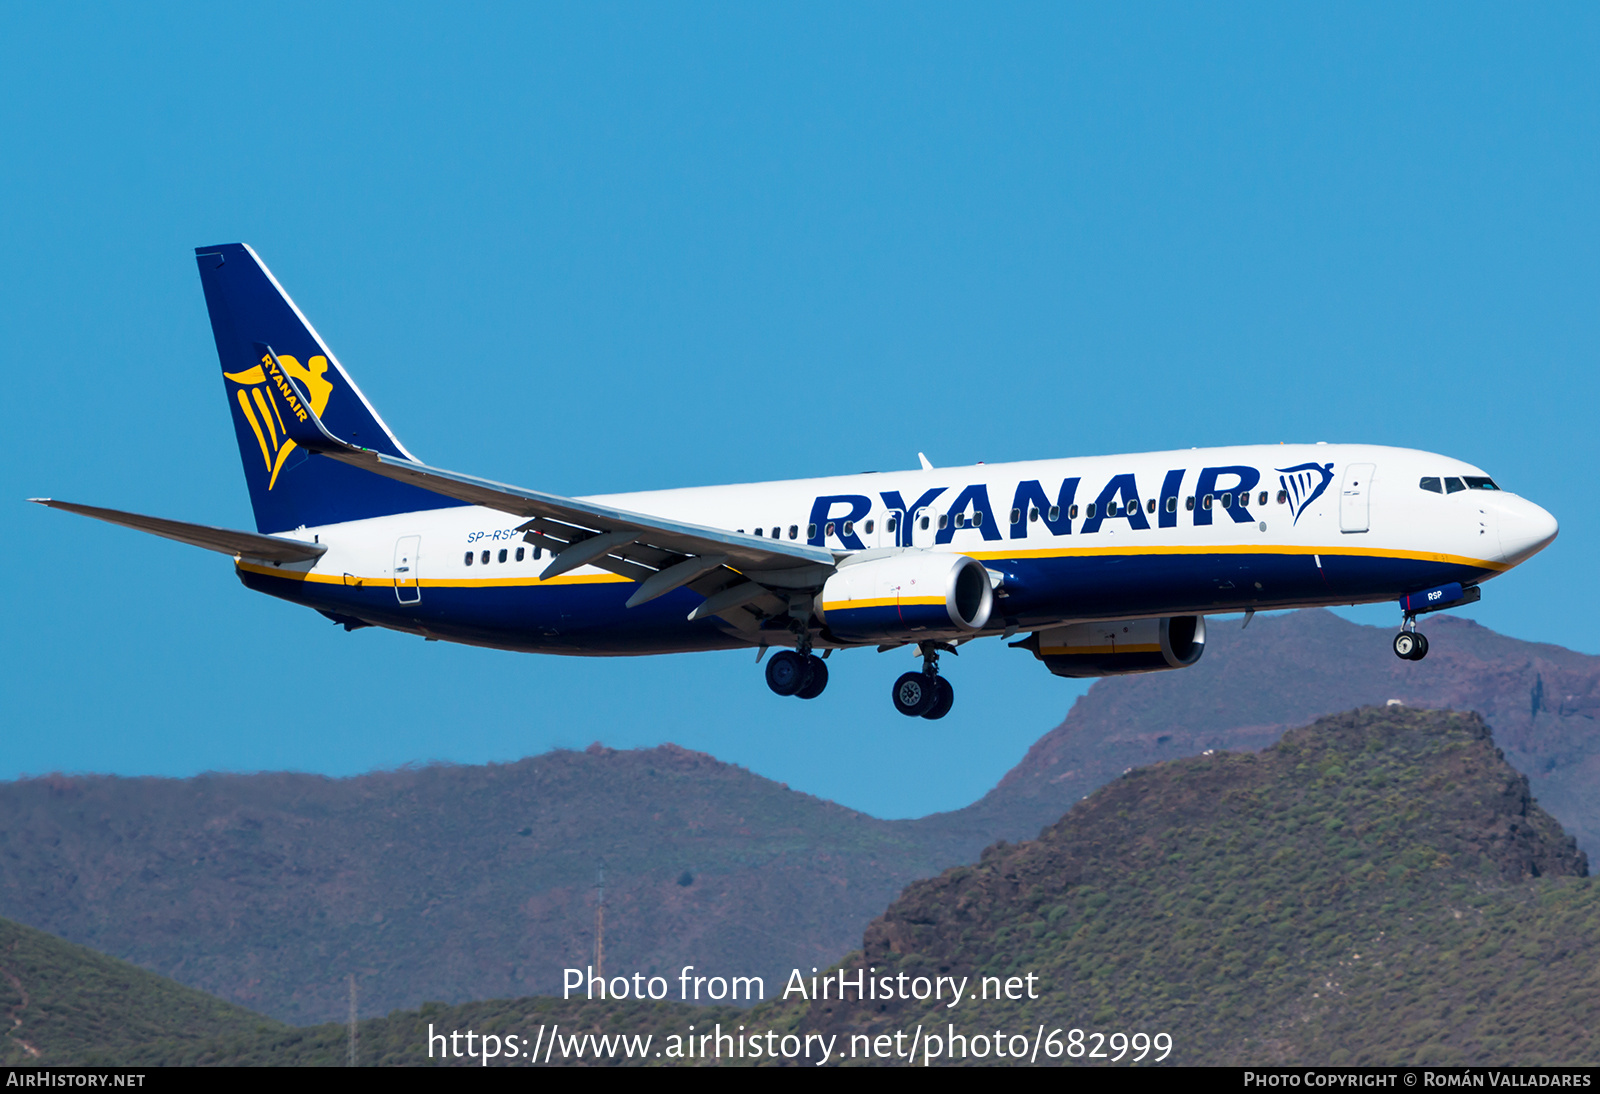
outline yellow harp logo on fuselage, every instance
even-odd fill
[[[324,377],[330,363],[324,355],[311,356],[305,366],[292,356],[280,355],[263,354],[258,365],[239,373],[224,373],[225,378],[240,386],[235,389],[236,399],[258,442],[269,477],[268,490],[272,489],[288,455],[295,447],[283,425],[283,408],[298,421],[307,421],[306,409],[281,373],[286,373],[298,383],[309,399],[311,412],[320,417],[325,410],[333,389],[333,384]]]

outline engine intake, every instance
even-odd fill
[[[1057,676],[1080,678],[1152,672],[1187,667],[1197,662],[1204,652],[1205,624],[1203,615],[1155,618],[1069,625],[1035,633],[1018,645],[1031,650]]]
[[[848,641],[908,641],[945,636],[959,637],[986,627],[995,601],[989,573],[978,561],[968,556],[919,550],[909,550],[882,557],[844,563],[826,582],[817,603],[818,612],[834,637]]]

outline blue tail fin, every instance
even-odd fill
[[[257,345],[266,345],[304,391],[316,414],[331,433],[355,445],[405,459],[413,459],[378,416],[329,349],[250,247],[236,243],[196,249],[196,255],[258,530],[263,534],[411,511],[437,509],[460,504],[443,496],[308,453],[288,437],[283,425],[284,393],[268,379],[267,358]]]

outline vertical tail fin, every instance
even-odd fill
[[[268,378],[263,344],[297,381],[328,431],[355,445],[405,459],[412,459],[274,277],[248,245],[236,243],[196,249],[196,256],[258,530],[268,533],[410,511],[442,508],[460,504],[442,496],[307,453],[288,438],[283,426],[283,394]]]

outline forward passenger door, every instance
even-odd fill
[[[1345,533],[1366,533],[1369,529],[1369,511],[1370,485],[1375,469],[1375,464],[1366,463],[1346,465],[1341,488],[1340,507],[1340,519],[1341,531]]]

